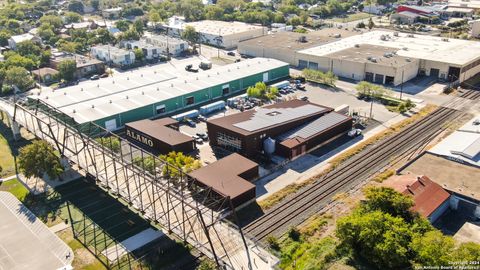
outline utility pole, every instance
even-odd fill
[[[371,89],[369,89],[369,94],[371,101],[370,111],[369,116],[370,120],[372,118],[373,104],[373,98],[371,93]]]
[[[402,70],[401,86],[400,91],[401,91],[400,94],[400,100],[402,100],[403,90],[404,76],[404,70]]]
[[[221,29],[219,29],[219,34],[217,42],[217,58],[220,58],[220,43],[221,33]]]

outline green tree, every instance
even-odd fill
[[[60,78],[65,80],[66,81],[72,81],[74,78],[75,73],[76,69],[76,61],[74,60],[64,60],[59,63],[58,68]]]
[[[140,36],[143,35],[144,29],[144,24],[142,20],[141,19],[137,19],[134,23],[133,26],[136,32],[139,33]]]
[[[195,28],[192,26],[187,25],[181,34],[182,39],[186,40],[190,45],[191,46],[193,47],[194,45],[195,44],[199,42],[199,35]]]
[[[133,159],[133,163],[138,166],[145,170],[154,175],[155,174],[155,170],[158,164],[158,161],[156,164],[155,159],[153,156],[144,156],[142,160],[142,157],[136,157]]]
[[[452,260],[455,261],[471,261],[469,262],[477,261],[480,257],[480,244],[475,243],[471,242],[466,242],[468,243],[463,243],[453,252],[452,256]]]
[[[195,159],[191,156],[185,155],[181,152],[171,152],[166,155],[161,155],[159,158],[167,162],[171,166],[163,166],[163,174],[171,178],[176,178],[180,177],[182,172],[187,173],[194,170],[199,168],[202,166],[200,161]]]
[[[177,13],[182,14],[188,22],[189,21],[197,21],[201,19],[203,17],[204,13],[204,6],[201,0],[181,0],[178,2],[177,9]]]
[[[413,199],[402,194],[396,191],[391,188],[383,187],[373,187],[365,190],[365,195],[367,200],[362,204],[362,208],[366,211],[381,211],[389,214],[395,217],[401,217],[406,220],[411,221],[416,216],[409,210],[414,204]]]
[[[34,141],[33,143],[21,148],[19,152],[18,161],[18,165],[21,172],[27,177],[42,177],[47,174],[51,179],[56,179],[63,173],[64,169],[61,164],[60,159],[55,153],[54,149],[45,141]]]
[[[118,137],[112,136],[107,136],[109,137],[104,137],[96,138],[95,141],[96,141],[106,148],[111,150],[116,153],[120,153],[121,147],[121,143]]]
[[[126,20],[119,20],[115,22],[115,23],[116,29],[117,27],[120,31],[124,32],[128,30],[130,26],[130,22]]]
[[[70,1],[68,5],[68,10],[74,12],[81,14],[85,13],[84,12],[84,6],[82,2],[83,1],[74,0],[72,1]]]
[[[351,248],[355,253],[359,254],[371,263],[382,269],[399,269],[408,266],[409,262],[409,247],[411,236],[411,232],[407,223],[401,217],[394,217],[387,213],[376,211],[364,213],[357,210],[354,214],[341,218],[337,223],[336,235],[344,246]]]
[[[42,48],[38,45],[35,43],[31,41],[24,41],[17,44],[17,48],[16,52],[21,55],[24,56],[38,56],[41,54],[42,50]]]
[[[452,260],[452,252],[453,252],[455,243],[452,237],[443,235],[440,231],[436,230],[427,232],[423,235],[416,235],[413,239],[411,246],[416,255],[415,262],[420,265],[426,265],[435,266],[448,265]]]
[[[133,51],[135,55],[135,60],[141,62],[144,60],[144,55],[143,50],[139,48],[135,48]]]
[[[10,67],[6,70],[5,75],[4,84],[9,85],[13,85],[17,87],[22,91],[24,91],[28,90],[34,86],[34,81],[27,70],[25,68],[16,66],[11,66],[13,67]]]
[[[68,24],[73,23],[77,23],[82,21],[82,16],[79,14],[75,12],[66,12],[64,16],[65,22]]]
[[[6,61],[4,62],[4,66],[8,68],[9,67],[22,67],[28,70],[31,70],[39,64],[31,59],[20,55],[19,54],[12,51],[9,51],[4,54]]]
[[[152,9],[149,13],[149,21],[153,23],[154,27],[156,27],[158,23],[159,21],[160,23],[161,19],[160,15],[157,11],[153,10]]]
[[[39,20],[42,25],[49,25],[53,27],[55,29],[59,29],[63,26],[63,22],[61,17],[54,15],[44,15]]]
[[[213,270],[217,269],[217,268],[216,264],[212,261],[208,260],[203,260],[200,264],[196,269],[197,270]]]
[[[375,25],[372,19],[373,18],[369,18],[368,25],[367,25],[369,29],[372,29]]]
[[[8,44],[8,40],[11,36],[11,32],[5,29],[1,29],[3,30],[0,30],[0,46],[7,46]]]

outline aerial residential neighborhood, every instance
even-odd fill
[[[414,1],[308,0],[126,0],[30,0],[26,1],[0,1],[0,235],[0,269],[30,270],[105,269],[246,270],[293,269],[480,269],[480,0]]]

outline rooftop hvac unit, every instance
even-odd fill
[[[340,38],[341,36],[341,34],[336,34],[335,33],[334,38]]]
[[[447,38],[442,38],[441,40],[445,42],[448,42],[450,40]]]
[[[361,47],[360,46],[360,44],[355,44],[354,46],[357,48]]]
[[[409,49],[406,47],[401,48],[406,51]]]
[[[371,58],[371,61],[374,63],[378,62],[377,61],[377,59],[375,58]]]
[[[411,62],[411,59],[410,58],[406,58],[406,62]]]
[[[369,60],[372,60],[372,57],[370,56],[368,56],[367,59],[367,60],[371,61]]]
[[[414,35],[412,34],[408,34],[407,37],[414,38]]]
[[[395,32],[394,31],[393,36],[398,37],[399,36],[399,32]]]
[[[384,41],[386,40],[386,36],[385,35],[381,35],[380,38],[383,42]]]
[[[307,40],[306,36],[300,36],[298,40],[298,42],[305,43],[307,42]]]

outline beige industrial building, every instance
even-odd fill
[[[175,16],[169,19],[168,24],[163,25],[163,28],[168,29],[168,34],[179,38],[186,26],[192,26],[199,34],[201,43],[203,43],[228,49],[236,48],[239,42],[245,40],[261,36],[267,33],[267,28],[262,26],[249,24],[241,22],[231,22],[207,20],[192,22],[186,22],[181,18]]]
[[[290,50],[279,51],[278,45],[266,45],[264,36],[260,39],[253,39],[246,42],[250,47],[244,46],[242,42],[239,47],[240,52],[255,56],[259,52],[266,56],[283,60],[301,69],[305,68],[316,69],[323,71],[332,71],[338,76],[355,80],[363,80],[392,85],[398,85],[411,79],[420,74],[448,81],[463,81],[468,79],[480,72],[480,43],[471,41],[395,32],[391,31],[376,30],[341,38],[336,38],[316,45],[312,43],[308,48],[295,47]],[[254,46],[256,40],[260,40],[259,45]],[[276,44],[272,39],[269,44]],[[281,43],[280,37],[276,42]],[[289,54],[288,58],[283,54]]]

